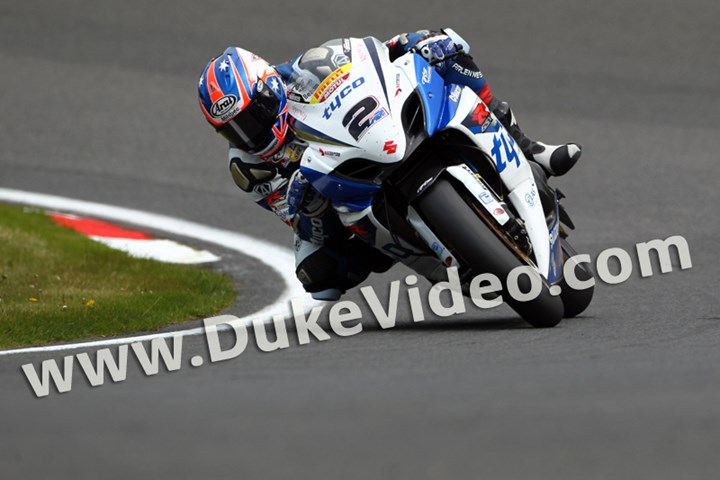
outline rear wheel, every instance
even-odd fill
[[[503,300],[532,326],[542,328],[553,327],[559,323],[563,316],[563,302],[561,298],[550,294],[547,282],[543,278],[540,294],[532,300],[525,302],[517,301],[509,295],[506,281],[511,271],[518,266],[525,265],[480,218],[447,180],[440,178],[417,201],[418,209],[433,231],[458,259],[463,266],[469,267],[473,274],[490,273],[498,277],[503,285]],[[531,284],[530,279],[523,275],[518,283],[522,292],[530,292]]]

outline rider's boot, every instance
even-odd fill
[[[581,146],[574,143],[570,143],[561,145],[548,145],[544,143],[535,141],[526,136],[524,132],[519,127],[508,102],[500,101],[492,111],[509,132],[527,158],[534,161],[543,167],[543,168],[549,175],[560,176],[568,172],[575,164],[582,153]]]

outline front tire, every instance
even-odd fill
[[[564,317],[567,318],[575,317],[584,311],[589,305],[592,299],[594,292],[594,286],[583,290],[576,290],[569,287],[564,278],[561,283],[562,292],[561,296],[564,306]],[[578,280],[585,281],[592,279],[593,275],[591,271],[585,265],[581,264],[575,267],[575,274]],[[564,262],[578,254],[564,237],[561,241],[561,246]]]
[[[508,293],[506,281],[511,271],[518,266],[524,265],[483,221],[463,199],[448,180],[440,178],[417,201],[418,209],[432,230],[459,260],[462,265],[469,267],[473,274],[490,273],[498,277],[503,285],[504,301],[533,327],[542,328],[554,327],[562,320],[564,310],[562,298],[550,295],[548,283],[543,278],[541,292],[535,299],[525,302],[520,302],[511,297]],[[519,286],[523,291],[530,291],[530,280],[524,275]]]

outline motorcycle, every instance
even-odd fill
[[[465,288],[477,274],[490,273],[501,279],[503,294],[508,290],[507,278],[517,266],[529,266],[540,278],[540,294],[524,302],[504,294],[504,300],[533,327],[553,327],[563,319],[583,312],[592,299],[593,289],[575,290],[568,286],[563,274],[564,261],[576,254],[566,238],[574,225],[560,202],[563,193],[550,187],[541,166],[527,160],[503,125],[470,88],[446,83],[423,57],[411,51],[391,62],[385,45],[373,37],[335,39],[303,55],[297,66],[305,73],[289,83],[289,112],[294,119],[295,134],[309,144],[301,159],[300,170],[317,191],[329,199],[343,224],[364,241],[434,282],[444,278],[448,267],[456,267]],[[578,280],[592,279],[592,272],[578,264],[573,273]],[[525,292],[533,287],[530,276],[523,276],[518,286]]]

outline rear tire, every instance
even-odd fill
[[[506,281],[512,269],[526,264],[518,259],[494,232],[490,230],[447,180],[440,178],[417,201],[418,209],[430,227],[443,243],[464,265],[469,266],[474,275],[485,273],[491,273],[499,278],[503,286],[503,300],[533,327],[543,328],[554,327],[562,320],[564,308],[562,298],[550,294],[547,282],[543,278],[541,292],[535,299],[525,302],[519,302],[508,294]],[[524,292],[530,291],[530,281],[526,276],[522,276],[518,286]]]

